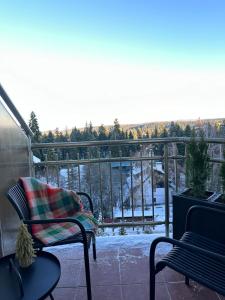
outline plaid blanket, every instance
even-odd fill
[[[21,177],[20,180],[24,189],[30,210],[32,220],[41,220],[57,218],[64,218],[69,217],[80,221],[86,230],[95,231],[97,227],[97,221],[94,217],[91,212],[84,211],[80,198],[74,191],[67,190],[51,186],[31,177]],[[75,234],[79,233],[80,229],[77,225],[70,223],[56,223],[54,224],[32,225],[32,234],[46,245],[68,238]]]

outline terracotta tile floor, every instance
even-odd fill
[[[103,237],[97,237],[97,261],[95,262],[92,257],[92,252],[90,249],[90,263],[93,300],[144,300],[149,299],[149,275],[148,258],[149,248],[151,241],[155,236],[151,235],[139,235],[135,236]],[[58,257],[61,263],[62,272],[60,281],[53,293],[55,300],[87,300],[86,295],[85,278],[82,247],[81,245],[76,244],[63,247],[52,248],[50,251]],[[220,300],[225,300],[225,297],[220,296],[208,289],[192,281],[190,287],[185,286],[183,276],[169,269],[166,269],[157,275],[156,292],[156,300]],[[158,250],[158,258],[170,249],[166,246],[161,245]]]

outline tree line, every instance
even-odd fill
[[[182,137],[189,137],[197,132],[195,131],[200,128],[203,130],[207,127],[207,132],[214,132],[210,135],[218,135],[225,124],[224,120],[221,126],[215,125],[211,125],[210,122],[202,124],[198,121],[196,122],[195,126],[191,126],[188,124],[182,125],[177,122],[171,122],[167,124],[163,123],[159,123],[149,127],[145,126],[138,126],[125,129],[119,123],[118,119],[115,119],[112,127],[107,127],[102,124],[101,126],[94,128],[91,122],[86,124],[84,128],[82,129],[75,127],[69,132],[66,130],[61,132],[57,127],[54,131],[50,131],[43,133],[40,131],[37,117],[35,113],[31,112],[29,123],[30,128],[34,134],[32,141],[34,143],[47,143],[70,142],[95,141],[112,140],[134,140],[150,138]],[[48,159],[54,159],[56,153],[59,159],[67,159],[88,158],[88,156],[95,157],[99,156],[104,157],[111,155],[112,157],[121,155],[126,157],[139,150],[141,146],[133,145],[122,146],[102,146],[98,149],[91,147],[89,149],[80,147],[72,150],[62,149],[59,151],[49,150],[48,153],[45,151],[38,151],[36,150],[34,154],[42,160],[44,160],[46,154],[48,154]],[[154,144],[154,153],[157,155],[163,155],[163,145],[159,144],[160,145]],[[184,146],[181,144],[177,146],[179,154],[183,154],[184,150]]]

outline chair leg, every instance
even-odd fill
[[[150,272],[150,300],[155,300],[155,273],[152,269]]]
[[[85,269],[86,280],[87,290],[87,298],[88,300],[92,300],[91,285],[90,275],[90,271],[89,258],[88,249],[87,245],[83,244],[84,253]]]
[[[185,278],[185,284],[189,286],[189,279],[186,275]]]
[[[150,250],[149,262],[150,276],[150,282],[149,286],[150,290],[149,294],[150,296],[150,300],[155,300],[155,275],[157,274],[155,264],[155,253],[157,242],[158,241],[154,240],[151,245]]]
[[[97,257],[96,252],[96,240],[95,235],[93,235],[92,240],[93,254],[93,258],[95,261]]]
[[[54,300],[54,298],[52,294],[49,295],[51,300]]]

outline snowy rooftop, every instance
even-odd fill
[[[148,262],[149,248],[152,240],[158,236],[153,234],[133,235],[124,236],[97,237],[97,261],[94,263],[90,250],[90,263],[93,300],[144,300],[149,299],[149,266]],[[61,278],[53,294],[56,300],[86,300],[86,293],[84,268],[82,246],[78,244],[73,245],[61,246],[48,249],[60,259],[62,271]],[[169,269],[166,269],[157,275],[156,292],[156,300],[204,300],[222,300],[224,298],[192,281],[189,288],[185,285],[183,276]],[[164,244],[160,244],[157,253],[158,258],[164,255],[170,248]]]

